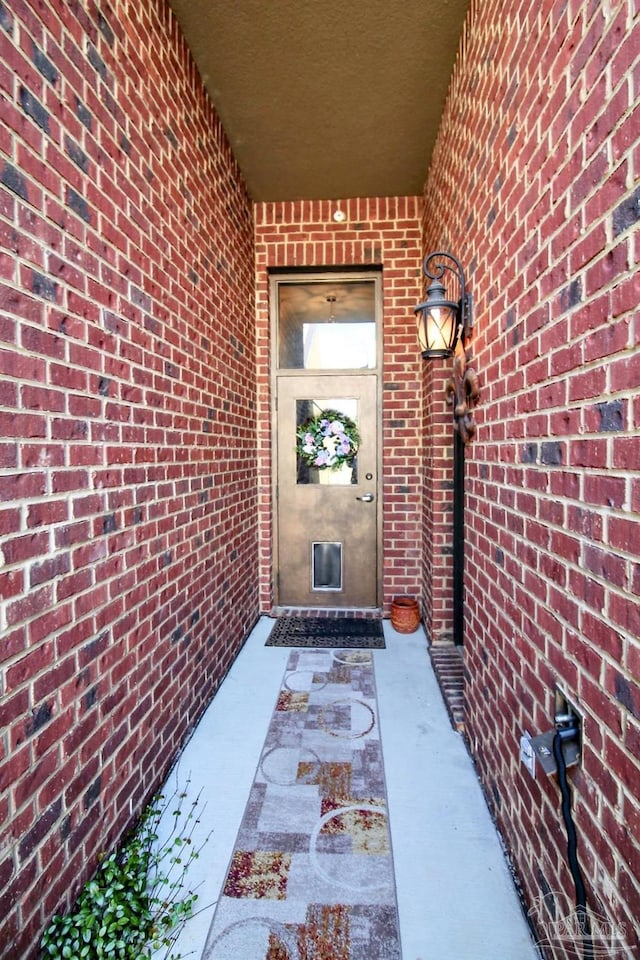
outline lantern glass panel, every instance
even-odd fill
[[[421,351],[436,355],[446,355],[452,350],[456,332],[457,316],[457,310],[449,306],[437,306],[421,310],[418,316],[418,338]]]

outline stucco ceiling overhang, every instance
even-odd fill
[[[223,124],[254,201],[408,195],[422,192],[469,0],[170,0],[188,45]]]

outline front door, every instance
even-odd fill
[[[376,608],[379,604],[381,512],[378,477],[381,275],[372,273],[272,277],[272,307],[274,319],[275,476],[275,598],[277,607],[338,608]]]
[[[277,462],[278,484],[278,601],[280,606],[329,607],[376,607],[378,579],[377,548],[378,515],[376,375],[325,376],[281,378],[278,383],[278,449]],[[330,449],[345,423],[355,425],[358,436],[357,455],[336,470],[326,466],[315,467],[304,458],[299,447],[304,446],[305,424],[317,425],[316,432],[321,437],[325,420],[327,432],[336,423],[335,434],[329,433]]]

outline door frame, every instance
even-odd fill
[[[278,287],[281,282],[296,283],[323,282],[329,285],[336,282],[363,281],[374,282],[374,294],[376,329],[376,366],[365,371],[351,368],[326,370],[326,375],[375,376],[376,386],[377,473],[376,520],[376,607],[355,608],[379,614],[383,609],[383,571],[384,567],[383,514],[384,503],[382,382],[383,372],[383,316],[382,267],[363,268],[339,268],[335,269],[327,268],[274,269],[269,271],[270,335],[270,375],[272,443],[271,458],[272,550],[272,571],[273,611],[277,614],[289,608],[280,605],[278,577],[279,554],[278,445],[279,440],[277,400],[278,378],[283,377],[318,377],[323,371],[285,368],[279,370]],[[329,607],[315,608],[310,607],[304,609],[330,609],[349,610],[354,608]]]

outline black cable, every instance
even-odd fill
[[[559,784],[562,797],[562,812],[567,834],[567,853],[569,866],[575,886],[576,906],[576,913],[583,942],[583,954],[584,960],[593,960],[593,945],[590,924],[586,906],[586,890],[577,855],[577,834],[571,811],[571,793],[567,778],[566,767],[563,746],[564,740],[575,739],[578,733],[575,727],[557,729],[553,741],[553,752],[556,763]]]

